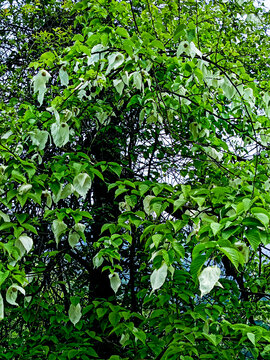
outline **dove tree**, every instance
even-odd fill
[[[0,291],[0,351],[4,359],[108,359],[112,360],[145,359],[167,360],[216,359],[268,359],[270,355],[269,308],[269,222],[270,218],[269,177],[270,92],[269,85],[269,14],[261,2],[238,0],[208,2],[166,0],[96,1],[59,2],[52,0],[40,3],[36,1],[11,1],[1,9],[1,20],[11,32],[8,21],[19,21],[18,37],[0,35],[17,54],[7,51],[3,60],[13,63],[12,71],[1,69],[1,79],[8,79],[1,102],[0,143],[0,234],[1,238]],[[29,60],[22,49],[29,49]]]

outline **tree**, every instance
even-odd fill
[[[261,4],[254,5],[252,1],[142,1],[83,1],[73,3],[45,2],[10,2],[10,7],[2,9],[3,28],[8,30],[9,18],[20,22],[18,33],[8,36],[1,32],[3,47],[11,45],[4,58],[6,64],[12,64],[11,70],[2,69],[1,136],[0,218],[1,246],[0,284],[1,352],[3,359],[169,359],[270,359],[269,306],[269,166],[269,14]]]

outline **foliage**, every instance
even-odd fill
[[[149,359],[270,359],[269,303],[269,222],[270,218],[269,175],[270,92],[269,85],[269,14],[264,7],[249,0],[213,1],[118,1],[112,0],[63,2],[43,1],[10,2],[1,9],[2,49],[7,48],[0,74],[4,91],[1,102],[0,145],[0,217],[1,249],[0,282],[1,355],[3,359]],[[11,34],[10,21],[19,24]]]

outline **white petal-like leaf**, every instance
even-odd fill
[[[0,210],[0,216],[3,220],[5,222],[10,222],[10,218],[9,215],[5,214],[4,212]]]
[[[44,97],[44,95],[46,91],[46,85],[49,80],[49,79],[51,76],[47,71],[43,69],[44,70],[40,70],[38,74],[34,76],[32,80],[34,88],[34,94],[38,92],[38,100],[40,104],[41,105],[42,105]]]
[[[6,300],[9,304],[18,306],[18,304],[16,302],[17,296],[19,290],[24,296],[25,294],[25,290],[21,287],[15,284],[12,284],[8,289],[6,295]]]
[[[76,306],[72,304],[70,306],[68,314],[69,316],[70,321],[75,325],[78,323],[82,315],[81,310],[81,305],[78,303]]]
[[[185,52],[185,53],[189,53],[190,47],[189,43],[186,41],[182,41],[179,45],[177,51],[177,56],[178,58],[181,54]]]
[[[60,81],[62,86],[67,86],[69,82],[69,78],[68,73],[64,70],[63,66],[61,69],[60,67],[59,73]]]
[[[219,280],[221,271],[219,267],[215,265],[216,266],[209,266],[204,269],[201,273],[198,278],[200,286],[201,296],[201,297],[205,295],[206,294],[210,293],[214,286],[218,285],[219,286],[221,285],[218,280]]]
[[[113,273],[115,274],[111,274],[109,275],[110,283],[111,287],[116,294],[121,284],[121,281],[118,273]]]
[[[56,243],[58,245],[60,238],[60,237],[65,231],[67,227],[67,226],[64,222],[57,219],[53,221],[52,227],[52,231],[53,231]]]
[[[52,199],[51,192],[47,190],[43,190],[45,191],[42,191],[42,195],[46,198],[46,204],[48,208],[49,206],[49,209],[52,205]]]
[[[4,304],[2,295],[0,293],[0,321],[4,319]]]
[[[122,95],[122,94],[124,87],[124,83],[123,81],[119,79],[115,79],[114,81],[113,79],[113,84],[115,88],[120,95]]]
[[[124,71],[126,72],[122,75],[122,79],[125,85],[126,84],[128,87],[129,85],[129,75],[127,71]]]
[[[118,52],[116,53],[114,53],[108,56],[108,67],[106,71],[106,75],[113,69],[115,69],[119,67],[124,61],[124,55]]]
[[[69,183],[70,184],[67,184],[61,192],[60,200],[61,199],[65,199],[72,194],[73,194],[74,190],[74,189],[73,185]]]
[[[202,55],[201,51],[197,48],[193,42],[191,42],[190,45],[190,54],[193,59],[195,55],[199,55],[197,56],[202,57]]]
[[[238,249],[240,251],[244,258],[245,263],[247,263],[249,259],[249,247],[243,242],[239,241],[234,244]]]
[[[133,73],[133,82],[135,87],[139,90],[141,90],[142,86],[142,77],[140,72],[137,71]]]
[[[143,205],[145,213],[148,215],[149,215],[155,211],[152,210],[151,212],[150,205],[151,200],[156,196],[148,195],[147,195],[143,201]]]
[[[90,176],[86,173],[80,173],[75,177],[73,181],[73,185],[76,191],[84,198],[91,187],[92,182]]]
[[[102,265],[102,264],[104,260],[104,258],[98,254],[96,254],[93,259],[93,264],[95,268],[97,268]]]
[[[83,233],[85,228],[85,225],[80,223],[78,223],[73,227],[74,229],[74,231],[70,231],[69,234],[68,241],[71,247],[74,248],[80,239],[81,236],[79,232]]]
[[[43,131],[36,129],[36,130],[32,132],[30,136],[31,138],[32,144],[38,146],[39,150],[43,150],[44,149],[48,139],[49,134],[47,131]]]
[[[57,147],[61,147],[65,145],[69,140],[69,128],[68,124],[63,122],[63,123],[56,122],[51,125],[51,131],[52,137],[54,142]]]
[[[31,184],[25,184],[21,185],[18,189],[19,196],[20,195],[22,195],[26,193],[31,190],[32,186]]]
[[[22,245],[27,253],[31,250],[33,246],[33,242],[32,238],[26,235],[21,235],[18,239],[18,240]]]
[[[155,269],[151,275],[150,280],[152,288],[152,291],[154,291],[158,289],[164,284],[165,280],[166,280],[168,267],[167,267],[166,263],[163,263],[163,264],[159,269]]]

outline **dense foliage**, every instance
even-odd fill
[[[241,0],[214,1],[152,0],[13,1],[2,4],[0,15],[0,53],[3,60],[0,69],[0,237],[0,320],[0,359],[108,359],[112,360],[145,359],[165,360],[220,359],[270,359],[270,325],[269,314],[270,282],[269,243],[270,198],[269,191],[270,120],[269,13],[261,3]]]

